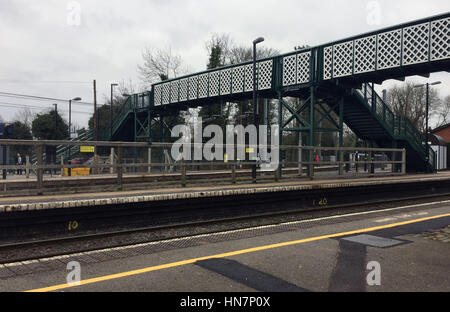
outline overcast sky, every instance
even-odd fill
[[[208,58],[205,43],[213,33],[227,33],[237,43],[250,45],[253,39],[260,36],[265,37],[264,45],[289,53],[296,45],[307,44],[312,46],[397,24],[450,11],[450,0],[411,1],[407,0],[386,1],[346,0],[321,0],[317,1],[291,0],[220,0],[127,0],[80,0],[76,1],[54,0],[0,0],[0,91],[66,99],[82,96],[84,102],[93,102],[92,80],[96,79],[98,86],[98,101],[102,103],[105,96],[109,96],[110,83],[131,79],[138,88],[140,82],[136,66],[142,62],[142,52],[145,47],[163,48],[170,46],[174,52],[181,55],[184,62],[192,72],[204,70]],[[87,126],[88,113],[94,110],[90,105],[77,104],[73,106],[73,122],[81,126]],[[17,103],[50,108],[54,102],[26,101],[0,96],[0,104]],[[432,74],[431,79],[444,82],[439,88],[442,95],[449,95],[450,78],[448,73]],[[11,120],[19,109],[0,106],[0,115],[7,120]],[[57,108],[67,116],[67,103],[60,102]],[[378,21],[376,12],[378,6],[380,10]],[[415,81],[426,81],[416,77]],[[389,86],[389,82],[379,88]]]

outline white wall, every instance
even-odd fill
[[[437,155],[437,170],[443,170],[447,169],[447,158],[448,156],[447,151],[447,147],[445,146],[441,146],[433,145],[432,148]]]

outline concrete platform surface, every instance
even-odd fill
[[[314,220],[293,222],[275,225],[166,241],[165,248],[156,248],[155,243],[60,257],[0,267],[0,291],[90,291],[132,291],[245,292],[260,291],[264,292],[345,291],[391,292],[404,291],[431,291],[450,292],[450,243],[444,239],[430,239],[430,235],[439,235],[450,225],[450,200],[428,205],[415,205],[388,209],[382,213],[368,211],[350,215],[334,216]],[[67,284],[67,277],[73,277],[75,267],[66,264],[77,260],[81,280],[79,284]],[[39,265],[48,267],[40,271],[29,268]],[[60,264],[58,268],[47,268],[56,261]],[[111,259],[106,256],[114,253],[118,256]],[[7,271],[20,272],[8,276]]]
[[[181,188],[167,188],[118,192],[81,193],[75,194],[32,196],[10,197],[0,198],[0,213],[4,212],[38,210],[62,208],[85,207],[97,206],[111,204],[121,204],[195,198],[239,195],[276,192],[295,191],[317,189],[344,188],[358,186],[369,186],[385,184],[412,183],[427,181],[450,180],[450,172],[443,172],[435,174],[421,174],[401,176],[342,179],[328,179],[308,180],[273,183],[249,184],[241,184],[222,186],[202,186]]]

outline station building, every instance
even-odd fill
[[[433,149],[436,153],[438,158],[437,160],[438,170],[444,170],[450,168],[450,158],[448,154],[448,149],[450,146],[450,123],[449,123],[432,130],[430,135],[429,140]]]

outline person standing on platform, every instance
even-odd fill
[[[21,164],[22,166],[22,158],[19,152],[17,155],[17,158],[16,165],[20,166]],[[20,167],[18,170],[17,168],[17,173],[18,175],[22,175],[22,170]]]

